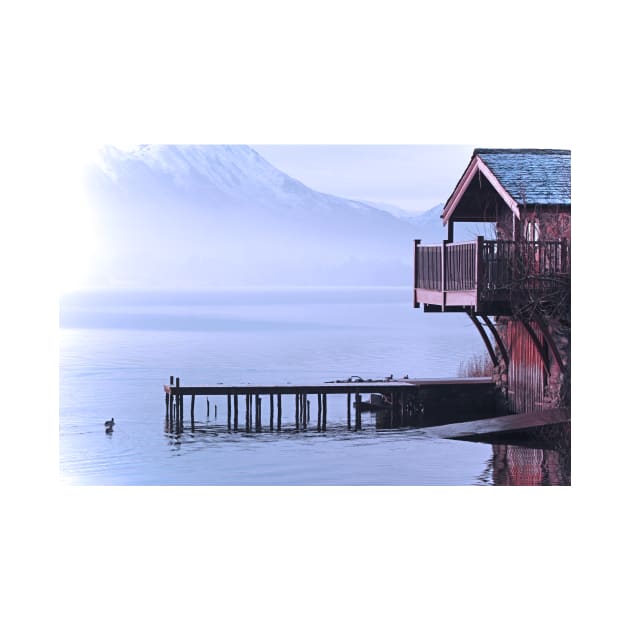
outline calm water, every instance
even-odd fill
[[[60,469],[62,480],[71,484],[198,485],[379,485],[566,484],[562,466],[555,451],[432,439],[420,428],[377,430],[373,414],[363,414],[363,431],[349,432],[346,427],[345,396],[329,396],[327,433],[294,431],[289,420],[293,418],[293,398],[284,396],[282,433],[229,433],[225,427],[225,397],[211,399],[211,416],[206,419],[206,402],[198,399],[196,415],[198,431],[177,437],[164,433],[164,397],[162,386],[174,374],[185,384],[318,382],[356,376],[376,379],[391,374],[397,377],[455,377],[461,362],[485,349],[468,317],[458,314],[425,314],[411,306],[410,289],[381,289],[230,291],[199,293],[88,293],[65,296],[60,307]],[[113,434],[105,435],[103,422],[113,416],[117,421]],[[263,396],[263,418],[269,417]]]

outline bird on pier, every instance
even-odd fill
[[[106,432],[109,433],[113,432],[113,427],[115,423],[114,418],[111,418],[111,420],[105,421],[104,425],[105,427]]]

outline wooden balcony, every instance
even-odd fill
[[[425,311],[462,311],[490,315],[510,314],[518,306],[557,299],[559,292],[568,290],[570,279],[570,244],[566,239],[555,241],[520,241],[486,240],[481,236],[474,241],[459,243],[445,242],[435,245],[422,245],[420,240],[415,241],[414,272],[414,308],[423,303]]]

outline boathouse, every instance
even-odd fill
[[[513,149],[475,149],[469,163],[445,205],[442,216],[446,239],[437,244],[426,244],[417,239],[414,250],[414,306],[428,313],[466,312],[483,338],[494,367],[494,378],[507,412],[521,413],[556,407],[570,407],[570,288],[571,158],[569,150]],[[455,238],[456,224],[482,223],[492,228],[493,238],[480,237],[459,243]]]

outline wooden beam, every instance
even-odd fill
[[[509,366],[509,356],[506,349],[504,344],[496,328],[491,321],[487,315],[481,315],[482,319],[486,325],[490,330],[498,346],[506,366]]]
[[[443,221],[443,225],[447,225],[456,209],[461,199],[478,172],[481,172],[503,200],[508,206],[516,217],[520,219],[520,212],[518,204],[504,188],[493,173],[483,161],[478,154],[471,161],[451,196],[448,200],[442,215]]]
[[[533,315],[534,320],[540,329],[548,346],[551,350],[555,360],[563,374],[567,371],[554,339],[550,332],[547,324],[539,313],[535,311]]]
[[[481,299],[481,289],[480,276],[483,263],[483,246],[484,240],[483,236],[477,236],[476,247],[475,278],[475,310],[478,311],[480,307]]]
[[[467,311],[469,317],[479,332],[483,340],[489,355],[491,359],[494,366],[498,366],[498,360],[495,353],[491,343],[485,331],[482,326],[477,319],[475,315]]]
[[[413,258],[414,270],[413,274],[414,274],[413,308],[419,308],[419,303],[416,296],[416,288],[419,282],[418,275],[418,249],[421,244],[421,239],[414,239],[414,254]]]

